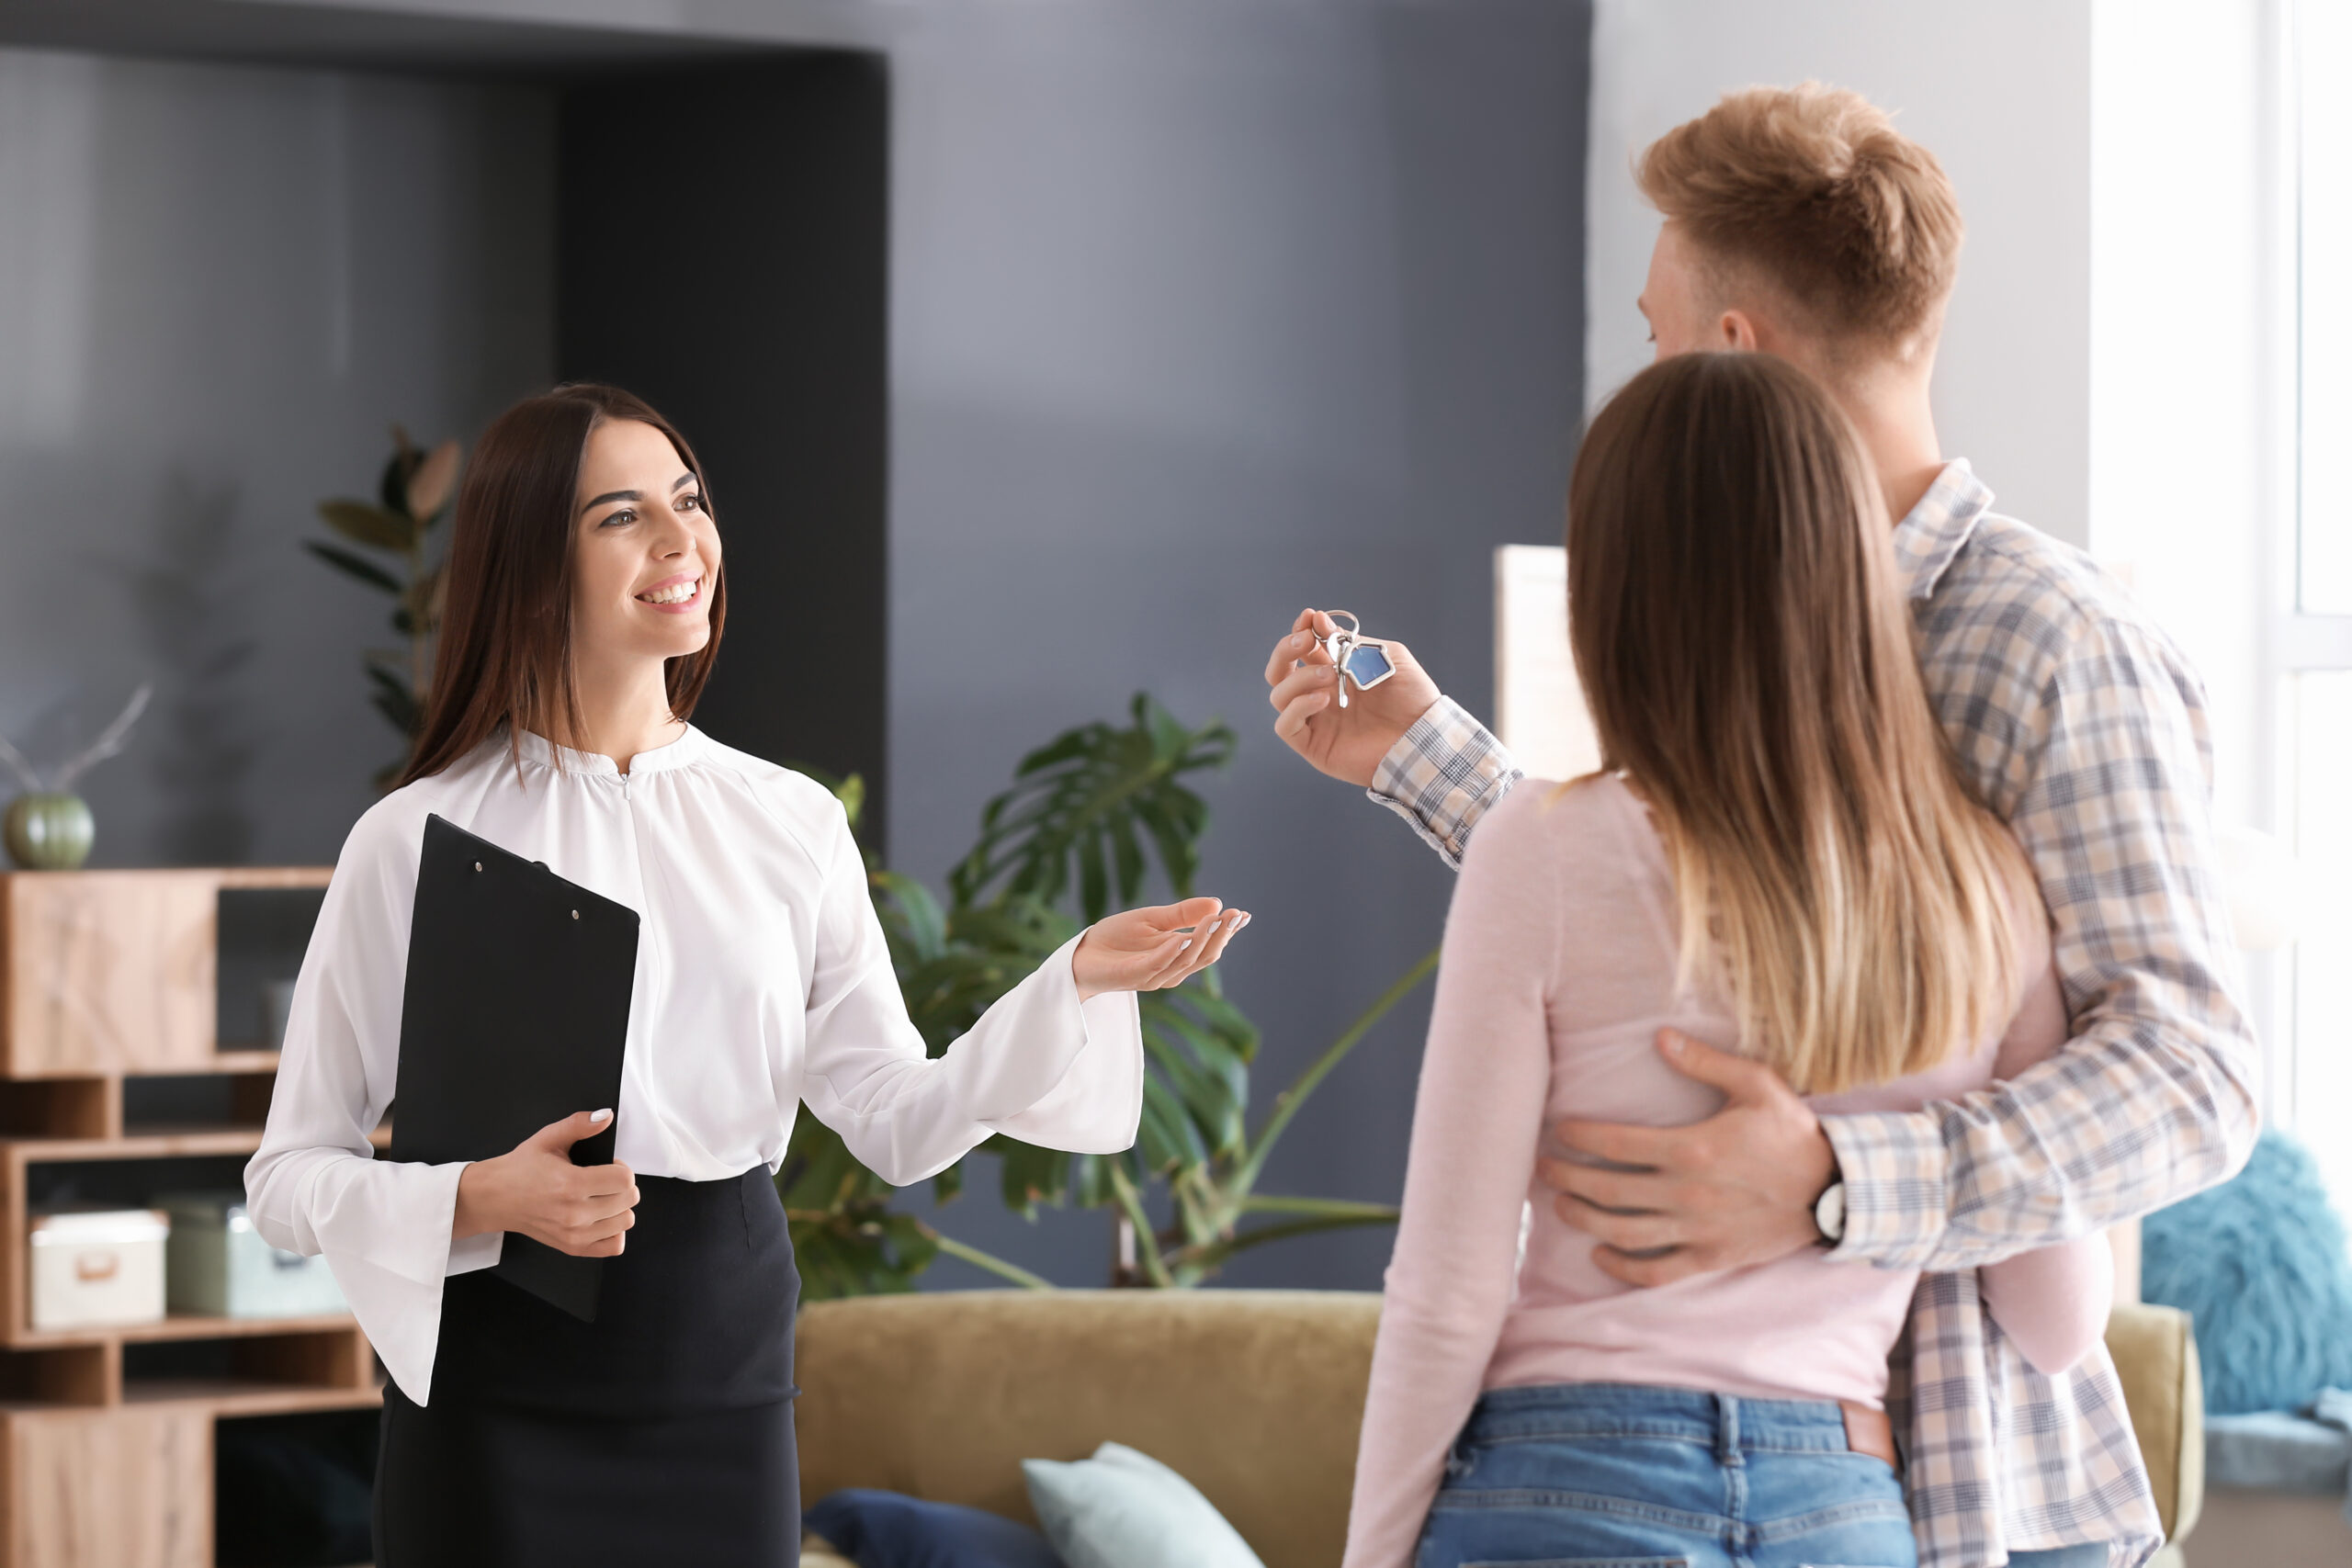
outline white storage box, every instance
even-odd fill
[[[172,1313],[243,1317],[277,1317],[341,1314],[348,1308],[323,1256],[308,1257],[274,1248],[254,1229],[241,1191],[172,1193],[159,1201],[172,1221],[167,1253],[167,1302]]]
[[[168,1217],[157,1210],[68,1211],[28,1215],[30,1263],[30,1323],[35,1330],[144,1323],[163,1318],[165,1309],[164,1268]]]

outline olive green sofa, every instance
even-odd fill
[[[1073,1460],[1114,1438],[1169,1463],[1196,1483],[1272,1568],[1335,1568],[1341,1557],[1356,1442],[1379,1306],[1374,1293],[1219,1291],[979,1292],[874,1297],[812,1304],[799,1317],[797,1367],[803,1498],[812,1501],[843,1487],[875,1487],[975,1506],[1034,1524],[1018,1461],[1026,1457]],[[2119,1307],[2108,1333],[2166,1527],[2177,1537],[2194,1521],[2202,1490],[2200,1383],[2186,1316],[2162,1307]],[[809,1568],[841,1568],[841,1560],[810,1541]]]

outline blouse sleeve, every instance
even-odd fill
[[[803,1098],[812,1112],[842,1135],[855,1157],[894,1185],[909,1185],[938,1172],[994,1134],[1077,1153],[1114,1153],[1132,1146],[1140,1119],[1145,1068],[1135,994],[1107,993],[1080,1003],[1072,969],[1075,938],[995,1004],[940,1058],[930,1059],[906,1010],[853,839],[836,809],[807,1005]]]
[[[1448,1450],[1473,1409],[1514,1294],[1521,1213],[1533,1177],[1552,1070],[1547,999],[1554,982],[1559,919],[1555,868],[1530,871],[1551,858],[1530,843],[1537,792],[1522,791],[1493,808],[1469,849],[1445,927],[1443,954],[1414,1113],[1401,1219],[1387,1274],[1362,1428],[1344,1568],[1407,1568],[1441,1482]]]
[[[244,1172],[250,1214],[259,1234],[273,1247],[306,1255],[323,1254],[348,1303],[396,1382],[419,1404],[428,1400],[444,1277],[496,1263],[503,1238],[495,1231],[453,1243],[451,1235],[461,1163],[433,1165],[378,1160],[369,1139],[393,1096],[417,851],[398,817],[380,808],[356,825],[339,859],[297,980],[273,1097],[261,1145]]]

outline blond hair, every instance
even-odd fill
[[[1888,543],[1883,505],[1853,429],[1813,378],[1770,355],[1700,354],[1670,357],[1638,375],[1596,415],[1574,465],[1567,538],[1571,640],[1607,769],[1622,772],[1652,808],[1675,876],[1683,984],[1727,980],[1745,1047],[1805,1093],[1834,1091],[1917,1073],[1983,1038],[2012,1013],[2018,987],[2015,920],[2041,910],[2021,850],[1962,778],[1928,701]]]
[[[1864,345],[1908,360],[1932,344],[1953,279],[1964,230],[1953,188],[1931,152],[1895,131],[1888,114],[1852,92],[1810,83],[1792,88],[1753,88],[1725,96],[1713,108],[1659,137],[1639,158],[1635,176],[1645,197],[1692,241],[1727,294],[1761,283],[1803,314],[1801,324],[1832,345]]]

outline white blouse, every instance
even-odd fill
[[[1114,1153],[1135,1141],[1145,1072],[1134,994],[1078,998],[1068,943],[935,1061],[908,1018],[843,808],[811,779],[717,743],[690,727],[676,742],[636,756],[627,775],[606,756],[568,750],[525,734],[519,772],[502,735],[447,772],[397,790],[363,815],[344,846],[296,986],[266,1131],[245,1175],[251,1214],[261,1235],[278,1248],[325,1257],[356,1314],[402,1391],[422,1405],[429,1397],[445,1276],[495,1264],[503,1235],[450,1239],[461,1167],[378,1160],[368,1140],[394,1096],[410,924],[424,820],[431,812],[639,912],[640,928],[616,1134],[616,1157],[639,1174],[708,1181],[781,1164],[801,1100],[862,1160],[894,1185],[927,1179],[997,1132],[1077,1153]]]

